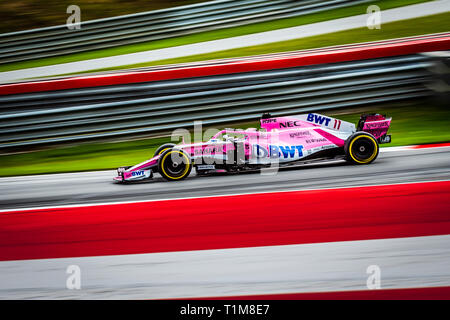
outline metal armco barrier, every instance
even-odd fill
[[[323,50],[311,50],[300,53],[290,53],[219,62],[222,73],[196,76],[185,68],[163,68],[163,71],[178,70],[192,77],[137,82],[127,82],[121,78],[113,84],[98,86],[83,86],[80,81],[99,82],[104,78],[111,80],[115,75],[77,77],[0,86],[0,149],[36,146],[52,143],[67,143],[93,139],[98,140],[134,137],[169,131],[178,128],[190,128],[195,120],[202,120],[204,125],[220,125],[226,122],[257,120],[264,111],[276,116],[357,106],[425,97],[434,94],[426,85],[434,79],[431,70],[436,61],[436,57],[418,53],[384,57],[389,52],[379,49],[383,47],[409,48],[404,40],[372,45],[368,44]],[[363,60],[343,61],[338,60],[353,51],[352,57],[362,57],[363,48],[374,50],[381,56]],[[242,72],[231,72],[237,64],[241,70],[263,61],[269,64],[257,65],[261,69]],[[306,64],[317,56],[329,63],[321,64]],[[279,63],[285,58],[285,68],[272,68],[269,62]],[[201,69],[215,65],[212,61],[192,68]],[[72,87],[57,91],[58,85],[68,82]],[[297,61],[298,66],[289,65],[286,61]],[[4,94],[12,89],[17,90],[16,94]],[[327,55],[333,55],[335,61],[328,60]],[[162,71],[146,70],[143,74]],[[45,86],[53,91],[41,91]],[[414,38],[413,43],[424,44]],[[435,37],[426,41],[437,41]]]
[[[218,0],[192,5],[152,11],[109,18],[81,22],[79,30],[70,30],[64,25],[3,34],[0,34],[0,63],[6,63],[53,56],[143,42],[151,41],[218,29],[308,14],[370,1],[366,0],[305,0],[301,1],[293,0]]]

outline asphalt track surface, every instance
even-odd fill
[[[368,266],[378,266],[381,270],[381,289],[402,289],[417,288],[423,298],[431,288],[448,298],[450,283],[450,223],[448,219],[448,195],[450,175],[450,147],[422,149],[385,149],[373,165],[357,166],[340,163],[306,166],[265,176],[258,173],[204,177],[192,176],[182,182],[166,182],[157,176],[154,181],[125,185],[112,183],[114,171],[62,174],[40,176],[0,178],[1,221],[0,226],[0,299],[147,299],[321,293],[367,291]],[[66,286],[68,278],[67,268],[74,265],[79,266],[82,278],[80,290],[68,290]],[[8,208],[50,207],[59,205],[76,205],[69,208],[8,211]],[[210,195],[249,194],[245,196],[229,197],[219,207],[216,199]],[[82,208],[77,204],[130,202],[126,204]],[[174,198],[195,198],[189,200],[137,203],[131,202]],[[390,184],[390,186],[335,190],[335,188]],[[274,193],[280,191],[332,189],[328,190],[287,193]],[[440,181],[426,184],[408,184],[412,182]],[[346,200],[351,196],[357,205]]]
[[[111,179],[116,175],[114,170],[106,171],[29,176],[0,178],[0,210],[23,208],[60,206],[67,205],[109,203],[184,198],[253,193],[349,187],[446,180],[450,180],[450,147],[422,149],[404,149],[388,148],[389,151],[383,149],[376,161],[369,165],[355,166],[342,161],[331,163],[300,166],[296,168],[284,169],[275,173],[253,173],[197,177],[193,171],[185,181],[166,182],[156,173],[153,180],[129,184],[116,184]]]

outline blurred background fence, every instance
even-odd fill
[[[66,25],[57,26],[0,34],[0,64],[74,53],[123,45],[157,40],[200,32],[296,16],[367,2],[368,0],[260,0],[217,0],[202,3],[108,18],[81,22],[80,29],[69,30]]]
[[[180,127],[191,128],[196,120],[201,120],[206,125],[255,120],[264,112],[280,115],[295,114],[312,111],[317,112],[346,107],[365,106],[388,102],[423,98],[434,94],[433,85],[435,79],[433,68],[440,63],[448,64],[448,55],[409,54],[397,56],[323,64],[186,78],[49,91],[0,95],[0,149],[56,143],[67,143],[88,140],[102,140],[145,136],[160,132],[167,132]]]

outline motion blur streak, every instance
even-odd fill
[[[67,77],[38,81],[4,84],[0,86],[0,95],[60,90],[77,88],[94,87],[144,82],[207,76],[287,68],[320,64],[369,59],[394,56],[406,55],[423,52],[450,50],[450,33],[444,33],[435,35],[412,37],[387,41],[369,42],[356,45],[331,47],[313,50],[308,50],[293,52],[283,55],[267,56],[231,59],[226,62],[212,61],[206,65],[197,65],[173,66],[166,68],[113,73],[105,74]]]
[[[301,293],[276,294],[264,295],[232,296],[210,298],[206,297],[201,299],[233,300],[237,299],[238,300],[326,300],[330,299],[335,300],[390,300],[394,299],[415,300],[433,300],[450,299],[450,286],[442,287],[432,287],[400,289],[389,289],[350,291],[327,292]]]
[[[448,211],[450,204],[450,181],[322,190],[256,194],[109,205],[30,210],[0,213],[0,260],[36,259],[127,254],[263,246],[374,239],[444,235],[450,233],[450,218]]]
[[[411,146],[411,148],[416,149],[434,148],[449,147],[450,145],[450,143],[437,143],[437,144],[419,145]]]
[[[38,259],[0,262],[0,299],[43,299],[47,298],[82,299],[156,299],[190,297],[211,297],[309,292],[328,292],[365,290],[368,277],[367,267],[376,264],[381,270],[380,288],[385,289],[414,288],[450,286],[450,235],[336,242],[191,251],[53,259]],[[72,265],[80,266],[81,274],[81,290],[68,290],[66,286],[66,268]]]

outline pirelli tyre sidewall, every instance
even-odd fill
[[[169,149],[171,149],[176,145],[172,143],[166,143],[168,144],[164,144],[157,148],[154,154],[154,157],[161,154],[165,151]]]
[[[158,171],[163,178],[169,181],[176,181],[185,179],[190,173],[192,169],[192,163],[190,158],[188,154],[182,150],[178,149],[168,149],[163,152],[158,160]]]
[[[379,145],[375,137],[369,133],[365,132],[357,132],[351,136],[346,140],[344,148],[347,161],[356,164],[368,164],[373,162],[377,157],[379,153]]]

